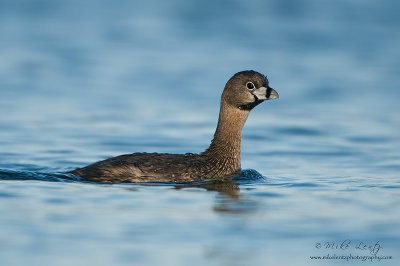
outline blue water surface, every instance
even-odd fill
[[[305,265],[352,264],[400,265],[400,103],[400,30],[400,1],[318,1],[255,0],[243,1],[99,1],[5,0],[0,3],[0,265]],[[140,151],[178,153],[201,152],[209,145],[217,122],[220,96],[225,83],[235,72],[252,68],[268,76],[272,87],[280,93],[280,99],[263,103],[253,110],[243,130],[242,159],[243,175],[232,182],[181,184],[101,184],[86,182],[61,173],[108,157]],[[364,256],[365,259],[321,259],[328,256]]]

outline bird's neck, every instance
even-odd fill
[[[249,111],[244,111],[234,107],[223,101],[221,103],[218,124],[213,139],[208,149],[202,153],[223,167],[225,171],[235,171],[240,170],[241,165],[240,161],[241,143],[241,134],[242,128],[248,116]]]

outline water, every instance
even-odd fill
[[[392,259],[373,260],[377,264],[398,265],[400,237],[400,178],[400,120],[399,9],[398,1],[291,1],[212,1],[190,2],[177,0],[137,2],[129,1],[40,1],[0,1],[0,227],[0,265],[310,265],[343,264],[345,259],[313,260],[309,257],[327,255],[392,256]],[[279,92],[280,100],[263,103],[252,112],[243,130],[242,167],[250,170],[242,177],[230,183],[177,185],[173,184],[94,184],[71,178],[60,173],[112,156],[139,151],[181,153],[202,151],[209,145],[216,124],[220,94],[227,79],[235,72],[252,68],[268,75],[271,86]],[[369,263],[351,259],[350,264]],[[374,248],[359,249],[365,244]]]

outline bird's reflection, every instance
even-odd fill
[[[242,182],[238,182],[234,180],[228,180],[224,181],[214,181],[201,184],[192,184],[194,183],[177,185],[173,188],[177,189],[192,188],[202,188],[208,191],[214,191],[218,192],[215,203],[213,207],[213,211],[223,214],[244,214],[256,211],[258,205],[256,201],[247,197],[240,190],[240,185],[242,185]]]
[[[218,192],[215,203],[213,207],[213,211],[220,213],[229,213],[233,214],[244,213],[254,210],[255,202],[249,199],[240,193],[239,183],[233,180],[226,180],[222,181],[195,182],[174,184],[170,183],[147,183],[133,184],[136,186],[172,186],[173,189],[179,190],[191,188],[198,188],[213,192]],[[128,190],[136,192],[139,191],[133,187],[129,187]]]
[[[175,184],[175,189],[192,188],[202,188],[207,190],[208,191],[214,191],[218,192],[222,195],[226,196],[233,200],[237,200],[239,199],[239,195],[240,189],[238,183],[232,180],[225,180],[223,181],[211,181],[203,183],[193,183],[195,182],[176,185]]]
[[[208,190],[206,191],[218,192],[215,203],[213,207],[214,211],[219,213],[236,214],[248,213],[257,210],[257,201],[244,195],[240,190],[240,186],[251,184],[265,179],[258,171],[251,169],[247,169],[242,171],[237,175],[232,177],[232,179],[222,180],[202,181],[183,183],[162,182],[144,183],[136,183],[135,186],[170,186],[174,189],[178,190],[190,188],[198,188]],[[128,190],[138,191],[131,186]]]

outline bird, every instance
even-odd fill
[[[200,153],[173,154],[165,153],[136,153],[121,155],[96,162],[85,167],[75,169],[67,173],[82,178],[86,181],[108,183],[132,183],[155,182],[170,182],[181,183],[197,181],[227,180],[241,173],[241,147],[242,129],[251,110],[262,102],[279,98],[277,91],[270,87],[268,77],[254,70],[246,70],[234,74],[227,82],[221,95],[219,116],[217,126],[212,140],[208,148]]]

